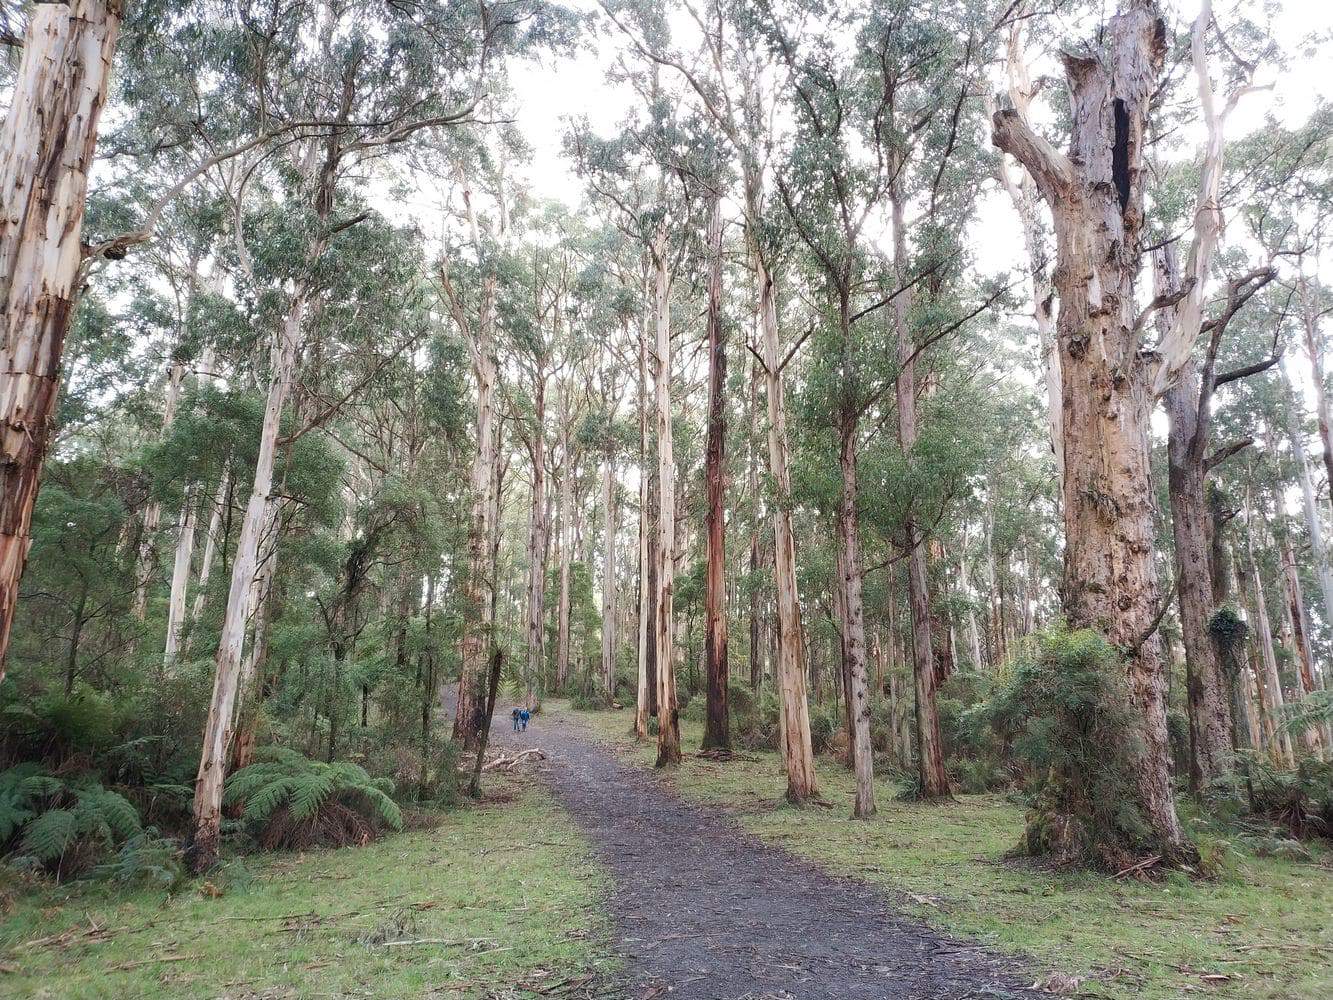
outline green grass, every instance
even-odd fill
[[[1252,1000],[1326,1000],[1333,995],[1333,869],[1325,852],[1319,865],[1241,855],[1236,878],[1199,882],[1176,876],[1161,882],[1114,880],[1088,874],[1060,874],[1002,860],[1018,839],[1023,826],[1023,809],[998,796],[960,796],[956,803],[936,805],[895,802],[893,785],[880,781],[876,790],[879,815],[870,821],[850,820],[853,779],[839,763],[825,756],[816,762],[823,795],[833,808],[793,809],[782,802],[785,780],[777,754],[759,752],[725,764],[688,756],[673,780],[684,796],[728,808],[746,829],[840,873],[855,874],[900,893],[906,906],[934,924],[1031,957],[1044,970],[1088,977],[1081,996],[1174,999],[1195,994]],[[627,734],[629,713],[571,713],[559,706],[548,706],[575,718],[635,761],[652,766],[653,746],[636,744]],[[686,751],[699,746],[703,727],[685,721],[682,733]]]
[[[608,966],[601,962],[603,927],[595,912],[602,881],[573,825],[540,787],[493,780],[496,800],[447,814],[438,828],[396,835],[365,848],[246,858],[250,878],[226,878],[226,870],[206,886],[196,881],[171,896],[161,891],[117,894],[90,886],[44,888],[18,896],[0,924],[0,994],[6,997],[77,998],[405,996],[479,997],[503,986],[517,986],[517,998]],[[423,941],[419,944],[386,945],[384,941]],[[223,888],[214,899],[209,886]]]

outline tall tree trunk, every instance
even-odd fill
[[[1046,395],[1046,414],[1048,431],[1058,481],[1063,481],[1064,463],[1062,388],[1059,347],[1057,342],[1053,304],[1055,296],[1050,274],[1047,238],[1040,211],[1038,191],[1030,173],[1024,172],[1016,181],[1002,157],[999,166],[1000,178],[1020,221],[1024,239],[1039,346],[1042,356]],[[1024,119],[1028,119],[1034,87],[1029,73],[1023,39],[1024,17],[1015,16],[1009,29],[1006,45],[1006,70],[1008,95],[1012,106]],[[1027,11],[1029,4],[1024,2],[1021,9]]]
[[[654,626],[657,670],[658,714],[658,746],[657,767],[673,766],[679,763],[681,755],[674,653],[674,617],[673,610],[676,544],[676,503],[671,400],[670,286],[666,223],[663,218],[654,237],[652,254],[655,274],[654,295],[654,316],[656,339],[656,384],[655,388],[658,476],[657,586],[654,596],[656,606]]]
[[[618,601],[616,571],[616,535],[618,528],[615,491],[615,465],[613,453],[608,452],[603,461],[603,509],[604,515],[603,540],[602,609],[602,668],[604,689],[609,700],[614,698],[616,681],[617,627]]]
[[[562,391],[562,446],[564,466],[561,473],[558,507],[558,517],[560,528],[558,572],[559,576],[559,593],[557,611],[557,638],[555,686],[558,691],[563,691],[569,682],[571,597],[570,588],[574,538],[571,522],[574,516],[574,485],[576,456],[571,449],[570,418],[566,393]]]
[[[476,384],[475,452],[470,472],[470,514],[468,524],[466,573],[463,580],[463,602],[466,610],[461,623],[461,666],[452,738],[466,749],[476,748],[479,739],[478,718],[490,663],[494,624],[491,610],[495,585],[491,570],[497,518],[496,478],[499,472],[498,422],[495,405],[498,377],[495,349],[496,306],[498,279],[493,270],[483,277],[476,324],[470,324],[446,271],[442,267],[440,276],[457,323],[467,338],[473,377]],[[483,242],[470,191],[464,186],[464,203],[476,252],[483,253]]]
[[[790,508],[791,485],[786,420],[776,306],[776,292],[771,274],[760,252],[753,253],[759,290],[759,305],[768,406],[768,441],[769,471],[776,493],[773,514],[774,536],[774,575],[776,598],[776,670],[781,698],[780,721],[781,747],[788,780],[787,799],[798,806],[819,794],[814,764],[807,697],[806,666],[797,587],[794,533]]]
[[[868,818],[875,814],[873,755],[870,734],[871,707],[867,681],[867,657],[862,590],[862,572],[859,546],[856,420],[852,413],[844,413],[841,426],[839,455],[841,475],[841,490],[838,513],[840,561],[839,589],[841,594],[845,695],[850,723],[851,762],[855,777],[854,818]]]
[[[207,588],[217,553],[225,543],[223,517],[231,501],[231,481],[229,469],[224,468],[213,504],[205,539],[205,547],[201,562],[196,596],[185,624],[190,627],[200,619],[207,596]],[[188,657],[192,642],[193,632],[187,630],[180,654]]]
[[[1302,696],[1310,694],[1318,689],[1309,637],[1310,631],[1299,574],[1289,533],[1284,532],[1280,542],[1280,553],[1286,614],[1293,642],[1298,681],[1298,691]],[[1317,754],[1321,750],[1322,736],[1321,727],[1312,726],[1302,734],[1302,742],[1307,752]]]
[[[1176,588],[1186,663],[1187,702],[1192,740],[1190,786],[1196,791],[1232,769],[1232,722],[1226,683],[1208,625],[1217,606],[1213,592],[1210,560],[1212,519],[1207,508],[1205,489],[1205,439],[1199,440],[1198,415],[1201,381],[1192,361],[1163,399],[1169,420],[1168,449],[1169,498],[1174,541]]]
[[[1225,532],[1233,514],[1223,509],[1223,502],[1216,493],[1208,496],[1210,554],[1209,559],[1214,604],[1220,611],[1227,610],[1236,628],[1231,634],[1213,628],[1213,619],[1209,623],[1209,633],[1227,690],[1231,711],[1233,748],[1250,749],[1259,745],[1247,687],[1246,639],[1250,631],[1248,625],[1231,607],[1235,602],[1234,563]]]
[[[181,633],[184,626],[189,583],[198,524],[200,484],[194,483],[187,488],[179,518],[169,597],[164,649],[164,670],[170,672],[179,650]],[[212,348],[206,348],[200,360],[200,368],[210,372],[214,364]]]
[[[761,645],[761,606],[758,582],[761,558],[761,542],[760,537],[761,509],[758,478],[758,445],[753,432],[759,421],[758,398],[758,385],[762,376],[756,360],[750,381],[748,416],[747,420],[749,453],[747,457],[748,475],[747,491],[751,506],[749,557],[748,567],[749,573],[749,673],[751,690],[757,694],[762,686],[764,657]]]
[[[242,523],[232,573],[227,606],[216,657],[214,685],[204,732],[203,750],[195,788],[190,866],[197,873],[215,864],[219,845],[222,792],[241,678],[243,651],[251,590],[258,566],[259,547],[270,504],[278,434],[285,400],[292,380],[307,306],[308,291],[303,285],[294,294],[282,327],[272,346],[270,380],[252,491]]]
[[[917,755],[918,794],[928,799],[949,797],[951,793],[944,760],[937,701],[939,678],[935,660],[926,545],[913,512],[908,514],[904,527],[908,558],[908,589],[911,612]],[[912,359],[915,346],[909,319],[911,292],[896,295],[893,312],[900,370],[895,387],[900,446],[905,456],[911,456],[917,440],[915,363]],[[908,284],[908,263],[903,199],[895,186],[890,195],[893,216],[895,271],[899,288]]]
[[[1158,601],[1149,452],[1150,419],[1161,368],[1158,357],[1140,352],[1141,331],[1135,286],[1143,221],[1142,154],[1145,124],[1165,57],[1165,26],[1153,0],[1132,0],[1105,26],[1097,53],[1063,57],[1071,91],[1072,146],[1068,157],[1048,144],[1012,109],[994,115],[994,142],[1024,163],[1053,212],[1058,260],[1052,276],[1060,304],[1057,327],[1063,387],[1065,565],[1063,595],[1066,618],[1074,628],[1095,628],[1126,654],[1125,669],[1130,697],[1140,722],[1141,748],[1136,774],[1135,802],[1153,831],[1139,846],[1173,861],[1193,857],[1174,808],[1166,718],[1166,674],[1155,629]],[[1075,844],[1051,844],[1055,852],[1081,849]]]
[[[535,685],[544,667],[545,585],[547,550],[547,502],[545,484],[545,408],[546,374],[541,370],[534,388],[534,417],[531,434],[532,498],[529,527],[528,548],[529,571],[526,616],[526,704],[533,706]]]
[[[708,508],[706,517],[707,553],[705,588],[705,668],[707,684],[705,733],[702,742],[703,749],[730,750],[730,723],[728,699],[728,628],[725,571],[725,511],[726,474],[725,461],[726,410],[724,397],[727,367],[726,336],[721,313],[723,270],[722,246],[723,224],[720,196],[714,196],[708,227],[709,268],[708,281],[707,330],[709,360],[709,406],[705,463]]]
[[[650,436],[648,420],[647,383],[648,378],[647,335],[645,330],[640,333],[638,394],[639,440],[639,559],[638,586],[637,690],[634,732],[639,739],[647,739],[649,718],[655,715],[656,673],[650,668],[655,652],[655,621],[656,605],[653,599],[654,585],[655,548],[653,544],[656,529],[652,514],[655,498],[648,462]]]
[[[1288,432],[1302,493],[1303,507],[1311,548],[1311,559],[1320,588],[1325,621],[1333,627],[1333,567],[1330,563],[1309,466],[1304,437],[1300,426],[1295,394],[1285,360],[1280,358],[1279,363],[1287,402]]]
[[[122,0],[70,0],[69,4],[40,3],[33,6],[7,116],[0,132],[0,314],[4,322],[0,361],[0,682],[4,680],[6,656],[20,582],[31,545],[31,519],[56,408],[64,342],[74,311],[82,253],[81,237],[88,182],[122,14]]]
[[[144,509],[135,569],[136,577],[135,590],[132,601],[132,614],[136,622],[144,622],[149,592],[158,575],[157,552],[158,535],[161,519],[161,504],[151,499]],[[161,435],[165,436],[173,424],[183,387],[186,367],[182,360],[177,359],[172,364],[168,379],[165,396]]]
[[[1297,285],[1301,305],[1302,323],[1307,352],[1311,363],[1317,421],[1322,447],[1323,460],[1330,489],[1333,490],[1333,435],[1330,431],[1330,420],[1324,369],[1324,345],[1319,326],[1320,313],[1317,304],[1317,291],[1319,287],[1302,269]]]
[[[1281,684],[1269,615],[1259,568],[1255,555],[1251,531],[1247,532],[1248,560],[1248,571],[1253,598],[1257,630],[1264,673],[1260,686],[1270,725],[1272,753],[1288,766],[1294,766],[1294,755],[1290,736],[1282,725],[1286,700]]]

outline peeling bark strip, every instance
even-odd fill
[[[0,309],[4,324],[0,360],[0,682],[21,578],[30,546],[31,519],[58,394],[63,346],[74,308],[76,279],[82,255],[81,236],[88,181],[122,13],[121,0],[72,0],[68,5],[39,3],[33,9],[10,107],[0,134]]]
[[[1172,795],[1166,722],[1166,677],[1155,632],[1143,641],[1158,607],[1149,462],[1149,422],[1154,400],[1155,358],[1141,354],[1134,282],[1140,259],[1139,240],[1143,222],[1141,167],[1144,125],[1166,53],[1165,25],[1153,0],[1131,0],[1109,22],[1096,50],[1063,56],[1071,94],[1071,148],[1066,156],[1037,135],[1014,109],[994,115],[995,145],[1019,159],[1031,174],[1053,215],[1058,261],[1053,277],[1060,306],[1057,329],[1063,386],[1065,567],[1065,613],[1073,626],[1096,628],[1124,650],[1136,649],[1125,665],[1130,694],[1142,723],[1143,752],[1135,796],[1160,850],[1166,857],[1188,853]]]

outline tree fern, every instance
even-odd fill
[[[322,843],[355,843],[379,825],[401,830],[402,812],[391,796],[391,784],[371,778],[362,767],[348,762],[328,763],[311,760],[287,748],[271,747],[260,751],[256,762],[230,776],[225,789],[224,802],[241,807],[244,821],[263,843],[278,846],[298,847]]]
[[[62,778],[32,764],[21,764],[0,774],[0,847],[16,845],[18,853],[40,864],[61,866],[66,856],[77,846],[86,847],[89,858],[96,859],[143,831],[138,811],[125,797],[104,787],[92,777]]]
[[[42,863],[58,861],[74,844],[79,826],[79,819],[72,809],[50,809],[41,813],[26,825],[20,845],[20,852]]]

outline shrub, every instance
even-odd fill
[[[0,847],[11,846],[20,864],[47,869],[60,877],[83,873],[94,866],[115,848],[142,832],[140,817],[133,805],[123,796],[102,786],[96,779],[86,774],[67,779],[29,762],[0,773]]]
[[[264,849],[303,849],[316,846],[363,845],[378,837],[384,827],[402,829],[401,809],[390,796],[392,784],[384,779],[372,779],[361,766],[348,762],[328,763],[313,761],[287,748],[267,747],[257,753],[258,761],[230,776],[225,787],[224,804],[240,806],[244,823]]]
[[[987,759],[976,759],[962,758],[950,762],[949,770],[951,782],[958,791],[967,794],[980,794],[1001,791],[1009,787],[1011,782],[1008,774],[993,762]]]
[[[1138,728],[1127,697],[1119,653],[1101,636],[1091,631],[1054,627],[1039,637],[1034,658],[1018,664],[1008,684],[993,699],[989,713],[993,727],[1011,744],[1013,754],[1039,777],[1035,785],[1020,852],[1048,857],[1061,864],[1080,863],[1120,871],[1143,853],[1152,834],[1137,806],[1134,778],[1140,751]]]
[[[599,686],[589,686],[576,689],[570,695],[571,706],[574,710],[583,711],[598,711],[609,710],[612,706],[612,701],[604,689]]]
[[[833,747],[835,735],[843,728],[843,710],[840,703],[817,703],[810,705],[809,712],[812,746],[813,752],[819,754],[829,752]]]

